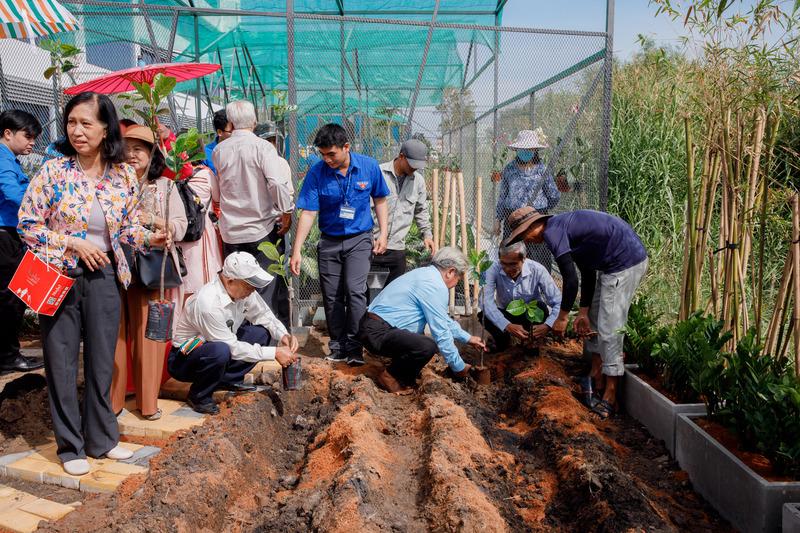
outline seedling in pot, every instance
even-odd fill
[[[542,323],[544,319],[544,312],[538,305],[538,303],[535,299],[527,303],[522,299],[511,301],[506,309],[511,315],[518,316],[524,314],[531,324]],[[529,346],[535,341],[531,338],[528,342]]]

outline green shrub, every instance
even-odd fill
[[[657,326],[662,314],[655,311],[653,299],[648,296],[643,295],[632,303],[629,310],[627,322],[624,328],[618,332],[625,335],[623,347],[627,360],[632,363],[638,364],[641,371],[648,376],[653,378],[662,373],[664,368],[662,361],[653,356],[654,350],[666,340],[669,328]]]

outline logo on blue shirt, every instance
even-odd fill
[[[358,186],[361,190],[365,190],[368,187],[369,183],[369,181],[358,181],[360,182],[356,182],[357,188]]]

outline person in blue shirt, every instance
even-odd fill
[[[8,110],[0,113],[0,186],[0,325],[0,375],[12,372],[23,372],[42,368],[45,364],[23,356],[20,352],[19,335],[26,305],[9,290],[8,286],[25,253],[26,249],[17,232],[19,208],[30,180],[22,170],[18,156],[31,154],[37,137],[43,132],[39,121],[32,115],[22,110]]]
[[[581,292],[579,312],[574,322],[575,332],[584,339],[584,352],[592,355],[592,366],[589,376],[590,388],[604,391],[601,400],[589,399],[586,403],[592,410],[590,414],[596,419],[603,420],[615,414],[617,407],[616,392],[620,376],[624,373],[623,358],[623,335],[617,332],[626,325],[628,311],[635,291],[643,279],[648,265],[647,251],[633,228],[622,219],[606,213],[590,210],[577,210],[553,216],[541,214],[531,207],[523,207],[513,212],[509,218],[512,233],[505,245],[524,239],[526,243],[546,243],[556,260],[563,278],[563,295],[560,312],[552,327],[556,334],[563,336],[567,325],[568,315],[577,297],[578,279],[575,267],[581,272]]]
[[[463,361],[454,343],[454,339],[485,351],[485,345],[479,337],[470,335],[448,316],[449,290],[455,287],[461,278],[471,267],[466,255],[455,248],[447,246],[434,253],[431,266],[416,269],[401,276],[387,286],[375,299],[362,319],[359,330],[359,337],[371,353],[391,358],[392,362],[378,378],[378,384],[390,392],[400,395],[411,394],[417,378],[422,369],[438,350],[455,377],[467,377],[471,366]],[[423,334],[426,324],[430,330],[432,338]]]
[[[346,132],[339,124],[327,124],[318,131],[314,142],[323,160],[312,167],[306,176],[295,206],[302,210],[298,221],[290,264],[293,273],[299,276],[302,248],[318,212],[321,235],[318,245],[318,266],[326,319],[330,336],[328,360],[356,365],[364,364],[362,344],[356,337],[361,319],[366,311],[366,280],[369,272],[372,253],[381,254],[386,250],[388,234],[388,211],[386,198],[390,193],[377,162],[372,158],[351,152]],[[369,198],[373,200],[380,230],[378,238],[373,242],[372,229],[374,225]]]
[[[210,168],[215,174],[217,173],[213,163],[211,155],[215,147],[221,142],[229,138],[234,128],[228,120],[225,108],[214,113],[213,118],[213,122],[216,133],[216,136],[214,141],[205,145],[204,149],[206,157],[202,162],[202,164]]]
[[[526,247],[521,241],[499,249],[499,262],[495,262],[486,273],[486,283],[484,287],[484,309],[477,316],[482,321],[484,316],[488,319],[485,323],[487,331],[492,335],[494,346],[489,346],[488,352],[497,352],[505,350],[509,346],[512,336],[526,342],[529,339],[542,339],[550,330],[557,316],[549,310],[558,310],[561,304],[561,293],[546,268],[541,264],[526,257]],[[535,301],[544,314],[543,322],[535,325],[529,321],[525,313],[515,316],[505,310],[512,301],[520,299],[527,303]]]

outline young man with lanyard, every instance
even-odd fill
[[[330,338],[329,346],[331,353],[328,360],[356,365],[363,364],[362,343],[356,337],[361,319],[366,311],[366,281],[370,266],[370,254],[382,254],[387,248],[388,228],[388,211],[386,198],[390,193],[378,164],[373,158],[351,152],[345,129],[337,124],[328,124],[319,129],[314,142],[323,160],[309,170],[295,205],[302,211],[299,217],[290,264],[293,273],[299,276],[302,248],[318,212],[321,235],[318,246],[318,262],[323,301]],[[380,230],[377,240],[373,242],[372,230],[374,223],[371,215],[370,198],[373,200]]]

